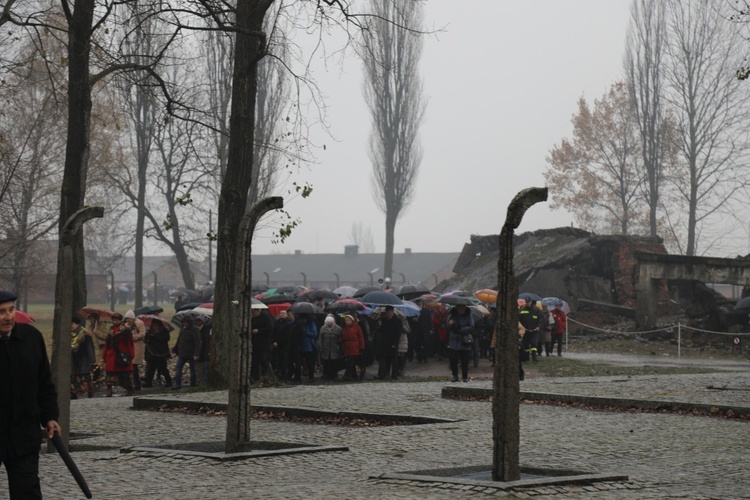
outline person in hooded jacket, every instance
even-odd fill
[[[113,393],[113,386],[116,384],[126,389],[128,397],[134,394],[134,388],[132,378],[132,362],[135,352],[131,330],[123,324],[123,316],[116,312],[112,317],[112,325],[103,349],[102,354],[104,360],[106,373],[106,379],[107,397],[112,397]],[[128,364],[120,359],[120,355],[126,353],[128,358]]]
[[[344,380],[358,380],[357,369],[358,363],[361,363],[360,357],[365,347],[365,341],[363,333],[360,327],[353,316],[347,314],[344,318],[344,325],[341,336],[341,347],[346,366],[346,370],[344,376]]]
[[[283,382],[288,381],[288,373],[290,361],[290,354],[293,324],[293,314],[285,310],[281,310],[274,326],[274,332],[272,346],[272,364],[277,377]]]
[[[171,336],[166,327],[159,321],[152,321],[145,338],[145,354],[146,368],[144,381],[142,387],[150,388],[153,384],[154,375],[160,377],[164,377],[166,387],[172,387],[172,379],[167,367],[167,363],[171,356],[169,347],[169,343]]]
[[[465,305],[456,305],[450,312],[448,316],[447,326],[449,334],[448,343],[448,349],[450,365],[453,377],[452,382],[458,382],[458,364],[460,359],[462,374],[462,378],[463,382],[468,382],[468,372],[469,358],[472,347],[474,328],[474,321],[469,308]],[[464,341],[472,338],[472,342],[466,342]]]
[[[300,314],[295,323],[293,334],[293,342],[298,346],[301,360],[295,368],[294,378],[298,383],[301,379],[303,364],[307,366],[309,381],[314,383],[314,377],[316,362],[315,344],[318,336],[318,331],[316,325],[307,314]]]
[[[196,363],[200,357],[201,347],[201,339],[200,332],[194,325],[194,320],[190,315],[186,315],[182,320],[182,327],[177,342],[174,347],[173,350],[177,356],[177,360],[175,378],[175,385],[173,389],[180,390],[182,383],[182,372],[185,364],[189,364],[190,380],[190,386],[194,388],[197,384]]]

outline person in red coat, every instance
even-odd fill
[[[112,318],[112,324],[104,346],[102,352],[102,356],[105,364],[106,378],[107,397],[111,397],[113,393],[113,385],[116,384],[126,389],[128,396],[134,395],[134,389],[132,375],[133,366],[132,362],[135,352],[134,344],[131,330],[122,323],[123,318],[121,314],[115,313]],[[127,354],[127,360],[123,359],[123,354]]]
[[[555,343],[557,342],[557,352],[558,356],[562,356],[561,352],[562,348],[563,334],[565,333],[566,327],[567,317],[564,311],[562,311],[562,304],[557,303],[551,313],[555,321],[554,325],[551,325],[552,329],[551,334],[551,350],[554,350]]]
[[[351,315],[346,315],[344,319],[344,327],[342,331],[340,343],[346,365],[346,371],[344,377],[345,380],[358,380],[356,367],[359,361],[361,354],[365,347],[365,343],[364,336],[360,327]]]

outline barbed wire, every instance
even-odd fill
[[[580,322],[568,317],[566,321],[571,322],[589,329],[605,333],[632,335],[655,333],[662,332],[670,332],[676,329],[690,330],[698,332],[721,335],[742,336],[750,336],[750,333],[740,332],[719,332],[692,327],[679,323],[653,330],[641,331],[625,331],[611,330],[600,328]]]

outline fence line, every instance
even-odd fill
[[[580,322],[572,318],[568,317],[566,323],[565,340],[566,350],[568,347],[568,324],[573,323],[592,330],[607,333],[630,335],[634,335],[664,332],[669,332],[677,330],[677,347],[678,351],[677,356],[681,358],[681,338],[683,329],[697,332],[720,335],[724,335],[736,337],[749,337],[750,333],[742,332],[721,332],[708,330],[692,327],[679,323],[653,330],[641,331],[621,331],[604,329]]]

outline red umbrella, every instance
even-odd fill
[[[211,309],[215,308],[214,307],[214,303],[212,302],[207,302],[199,305],[196,307]]]
[[[143,314],[143,315],[136,316],[144,323],[147,328],[150,328],[152,323],[155,321],[161,322],[168,331],[172,331],[174,328],[166,319],[156,315]]]
[[[80,309],[79,313],[86,318],[88,318],[92,315],[98,315],[99,319],[103,321],[108,322],[112,320],[113,311],[103,306],[93,305],[87,305]]]
[[[21,324],[29,324],[34,322],[36,320],[31,315],[27,313],[22,311],[16,310],[15,313],[15,322]]]
[[[291,303],[287,302],[285,303],[274,304],[270,304],[269,303],[268,308],[270,312],[274,317],[278,317],[279,313],[283,310],[287,310],[291,305]]]

